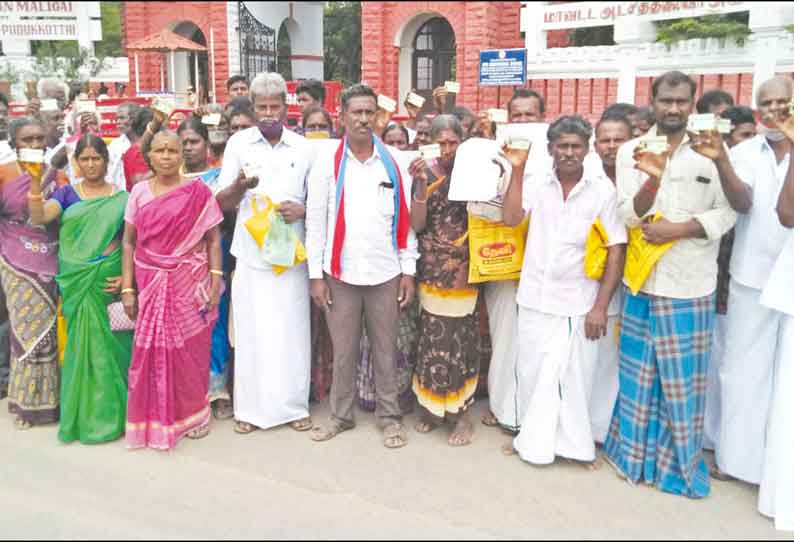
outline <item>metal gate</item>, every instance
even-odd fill
[[[276,72],[276,34],[275,30],[265,25],[256,19],[246,7],[242,0],[239,4],[239,26],[241,61],[241,69],[244,75],[250,80],[260,72]]]

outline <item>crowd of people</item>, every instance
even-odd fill
[[[101,443],[124,437],[130,448],[174,449],[182,437],[203,438],[215,420],[232,419],[239,435],[286,424],[321,443],[355,427],[355,407],[374,412],[388,449],[409,443],[403,416],[415,409],[419,435],[447,426],[451,447],[472,443],[476,427],[468,412],[482,388],[487,390],[489,408],[481,423],[512,437],[501,452],[541,466],[562,458],[595,470],[603,458],[623,479],[694,499],[709,496],[711,477],[760,485],[758,509],[781,529],[794,530],[794,475],[785,459],[794,448],[794,413],[789,400],[788,371],[794,371],[794,189],[792,80],[778,76],[758,86],[755,111],[718,89],[701,95],[690,77],[674,70],[655,78],[650,107],[612,103],[594,127],[580,115],[562,115],[548,125],[545,141],[523,145],[476,143],[496,139],[498,128],[487,113],[451,106],[444,86],[433,91],[431,115],[406,98],[407,122],[394,122],[371,88],[359,83],[342,92],[338,123],[324,107],[325,89],[319,81],[303,81],[296,90],[303,121],[293,129],[287,126],[287,87],[280,74],[228,80],[229,104],[200,106],[172,132],[163,111],[130,103],[117,110],[118,137],[106,145],[95,114],[74,112],[68,87],[56,79],[42,79],[24,117],[7,122],[7,100],[0,99],[0,138],[7,139],[13,157],[0,165],[0,362],[6,360],[8,406],[19,430],[56,422],[61,442]],[[472,281],[474,220],[490,222],[502,235],[521,239],[523,256],[517,277]],[[500,193],[493,202],[463,202],[449,197],[456,163],[487,147],[464,160],[494,162],[501,171]],[[546,123],[545,98],[531,89],[517,89],[507,105],[507,124]],[[695,129],[687,121],[695,111],[728,120],[729,130]],[[321,424],[312,421],[310,403],[329,399],[331,416]],[[715,463],[707,464],[703,449],[715,450]],[[50,99],[58,100],[58,110],[41,110]],[[428,145],[437,145],[438,157],[424,153]],[[39,164],[29,151],[44,151]]]

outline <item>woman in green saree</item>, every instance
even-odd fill
[[[74,156],[85,180],[75,185],[68,185],[58,189],[45,203],[36,195],[40,188],[32,184],[29,202],[31,221],[35,224],[47,224],[60,219],[59,272],[56,278],[63,300],[63,313],[68,327],[61,384],[61,416],[58,438],[64,442],[79,441],[88,444],[112,441],[123,435],[126,421],[127,376],[131,355],[132,331],[115,332],[111,330],[107,307],[119,292],[121,281],[121,235],[128,194],[115,188],[105,180],[108,163],[108,151],[103,139],[88,133],[77,142]]]

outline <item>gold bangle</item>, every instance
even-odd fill
[[[426,204],[428,200],[428,199],[427,195],[426,198],[424,200],[420,200],[416,198],[416,195],[413,196],[413,201],[420,204]]]
[[[137,291],[133,288],[125,288],[121,290],[121,294],[131,293],[135,294],[136,292]]]
[[[214,269],[210,269],[210,271],[209,272],[214,275],[222,276],[224,275],[223,271]]]
[[[34,194],[28,193],[27,197],[29,201],[43,201],[43,195],[41,194]]]

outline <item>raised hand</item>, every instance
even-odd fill
[[[709,130],[698,132],[687,132],[692,142],[692,149],[703,156],[712,160],[715,160],[725,154],[725,149],[722,136],[718,130]]]
[[[421,181],[426,183],[428,181],[427,174],[427,164],[425,160],[421,156],[417,156],[411,163],[408,170],[413,179]]]
[[[259,179],[257,175],[249,178],[246,177],[244,172],[241,171],[235,183],[244,190],[249,190],[257,187],[259,183]]]
[[[388,125],[393,115],[393,113],[382,108],[378,106],[374,122],[374,131],[380,138]]]
[[[506,142],[502,148],[500,155],[507,159],[513,168],[519,168],[524,166],[528,158],[531,147],[527,149],[518,149],[509,147]]]
[[[668,155],[668,150],[661,154],[652,153],[638,146],[634,151],[633,157],[635,161],[635,168],[657,179],[661,179],[666,166]]]
[[[445,86],[440,86],[433,90],[433,98],[438,114],[443,114],[445,106],[448,93]]]

